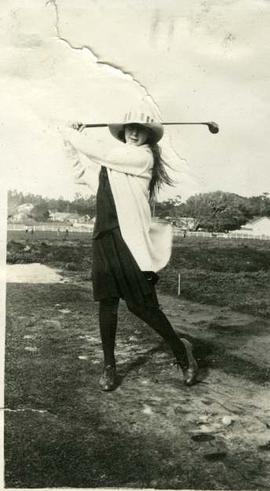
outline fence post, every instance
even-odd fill
[[[178,274],[178,282],[177,293],[179,297],[181,293],[181,277],[179,272]]]

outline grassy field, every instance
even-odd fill
[[[159,290],[177,297],[178,289],[178,275],[181,274],[181,296],[192,301],[214,305],[227,306],[231,309],[264,317],[270,317],[270,242],[266,241],[227,239],[187,237],[175,239],[171,260],[169,264],[160,274]],[[65,241],[63,237],[58,237],[56,233],[44,232],[35,233],[33,237],[25,237],[25,232],[9,232],[8,255],[7,259],[9,263],[21,263],[38,262],[52,265],[72,271],[83,276],[83,279],[91,279],[91,237],[88,233],[70,235]]]
[[[178,272],[181,276],[181,294],[184,298],[201,303],[230,307],[231,309],[264,317],[270,317],[270,242],[267,241],[205,238],[185,238],[177,241],[174,246],[171,260],[168,266],[161,272],[160,290],[177,296],[177,286]]]
[[[108,394],[100,393],[98,382],[102,367],[102,355],[99,336],[97,309],[92,301],[90,288],[72,283],[51,285],[8,284],[5,395],[5,462],[6,488],[88,487],[113,487],[175,489],[264,489],[258,485],[267,481],[267,443],[260,435],[266,426],[254,417],[254,403],[260,406],[260,401],[252,397],[256,390],[261,395],[267,376],[265,368],[260,361],[251,363],[238,355],[243,342],[243,332],[247,326],[242,325],[237,354],[228,345],[224,345],[224,336],[212,329],[210,323],[204,323],[203,339],[196,329],[196,322],[186,325],[193,306],[178,310],[174,323],[177,329],[185,323],[187,331],[196,336],[196,355],[201,367],[210,367],[209,379],[188,390],[182,383],[181,376],[172,364],[172,353],[153,331],[145,326],[121,305],[117,341],[117,362],[121,384],[115,392]],[[234,321],[230,315],[228,330],[231,334],[230,343],[235,345],[235,333],[231,333]],[[224,415],[229,415],[235,421],[228,427],[222,423]],[[260,411],[259,417],[267,422],[267,412]],[[246,392],[239,394],[241,384]]]
[[[91,285],[91,239],[84,234],[64,241],[57,237],[25,239],[24,233],[9,240],[7,259],[10,264],[38,262],[60,268],[68,281],[54,284],[12,283],[7,285],[7,307],[5,381],[5,483],[8,488],[88,487],[114,487],[172,489],[269,489],[269,376],[268,355],[265,348],[269,343],[269,321],[262,317],[269,315],[269,246],[266,242],[186,239],[175,241],[171,262],[160,276],[161,303],[164,311],[170,318],[178,334],[182,333],[193,342],[200,369],[200,382],[191,388],[185,388],[178,370],[172,363],[172,353],[153,331],[128,312],[123,301],[120,306],[116,353],[120,387],[110,394],[100,393],[98,381],[102,368],[102,353],[99,332],[97,305],[92,300]],[[256,313],[262,318],[248,316],[216,305],[225,305],[232,308]],[[180,270],[182,281],[181,299],[177,299],[177,275]]]
[[[82,242],[90,241],[92,234],[88,232],[80,232],[75,230],[71,232],[69,232],[67,237],[64,230],[62,230],[58,233],[57,231],[49,231],[35,230],[33,234],[29,231],[27,232],[19,230],[8,230],[7,236],[8,240],[20,241],[22,240],[28,242],[33,242],[42,240],[57,241],[74,240],[78,240]]]

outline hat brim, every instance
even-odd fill
[[[154,122],[148,123],[143,123],[139,121],[131,121],[133,122],[128,122],[116,124],[112,124],[108,125],[110,133],[117,139],[123,142],[125,142],[124,135],[124,126],[135,123],[141,126],[148,128],[151,132],[151,141],[152,143],[156,143],[162,138],[164,131],[163,127],[161,123]]]

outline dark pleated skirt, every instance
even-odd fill
[[[152,304],[157,302],[154,284],[158,281],[158,275],[152,272],[142,272],[126,244],[123,239],[119,228],[116,228],[101,235],[97,238],[93,239],[93,256],[92,275],[94,300],[98,301],[104,299],[111,297],[116,297],[121,298],[133,304],[146,304],[150,301]]]

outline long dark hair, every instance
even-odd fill
[[[153,142],[153,135],[151,129],[147,128],[149,134],[147,142],[152,152],[154,162],[152,170],[152,176],[149,185],[149,199],[151,204],[155,203],[155,198],[157,194],[161,187],[165,184],[170,186],[174,186],[174,181],[169,176],[165,168],[166,163],[162,158],[161,154],[161,150],[158,144]],[[125,143],[125,133],[124,128],[119,134],[119,138]],[[138,124],[138,126],[144,126],[139,124]]]
[[[152,170],[152,175],[149,186],[149,195],[151,203],[155,200],[156,195],[160,189],[164,184],[171,186],[174,186],[174,181],[170,177],[167,172],[165,168],[165,161],[162,159],[160,147],[155,143],[150,142],[149,145],[153,155],[154,163]]]

